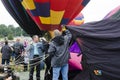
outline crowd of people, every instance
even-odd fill
[[[21,43],[20,39],[16,39],[16,42],[12,45],[14,46],[9,46],[8,41],[5,41],[4,47],[3,45],[1,49],[2,59],[2,64],[5,65],[10,65],[10,61],[11,55],[12,54],[14,53],[15,57],[14,61],[15,65],[23,64],[24,66],[24,71],[27,71],[28,69],[28,62],[29,64],[29,80],[33,80],[33,75],[35,70],[36,72],[36,80],[42,80],[39,78],[41,78],[40,74],[41,66],[43,65],[42,62],[46,60],[45,59],[49,57],[51,62],[51,63],[46,64],[46,65],[50,64],[50,68],[52,68],[52,80],[58,80],[58,79],[60,75],[60,71],[62,75],[62,80],[68,80],[68,61],[70,57],[69,50],[68,50],[70,42],[72,36],[70,32],[70,31],[67,30],[62,33],[58,30],[56,30],[54,31],[55,37],[49,42],[42,39],[40,40],[39,36],[37,35],[33,35],[32,38],[32,43],[29,43],[31,44],[25,46]],[[27,56],[28,60],[26,60],[26,58]]]

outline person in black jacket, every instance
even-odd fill
[[[25,50],[23,44],[21,43],[19,38],[17,38],[15,43],[13,44],[13,48],[15,55],[15,64],[19,64],[19,62],[23,62],[24,58],[24,56],[23,55]]]
[[[5,41],[5,45],[1,48],[2,58],[2,64],[4,65],[6,62],[6,65],[9,65],[11,55],[12,51],[8,44],[8,41]]]
[[[60,71],[61,71],[62,76],[63,80],[68,80],[68,61],[70,57],[69,46],[70,41],[72,36],[70,32],[67,30],[66,29],[65,34],[63,37],[58,30],[56,30],[54,31],[55,37],[55,39],[54,37],[50,43],[50,47],[49,45],[48,53],[52,56],[51,62],[51,66],[53,69],[53,76],[52,80],[58,80]]]

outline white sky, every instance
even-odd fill
[[[85,22],[95,21],[100,20],[110,11],[119,5],[120,5],[120,0],[91,0],[87,6],[86,6],[82,12],[83,13],[85,18]],[[0,24],[4,24],[8,25],[12,24],[17,27],[18,25],[14,20],[9,14],[4,7],[1,1],[0,2]]]
[[[88,4],[83,10],[82,12],[85,18],[85,22],[96,21],[103,19],[103,17],[107,14],[113,9],[120,5],[120,0],[91,0]]]

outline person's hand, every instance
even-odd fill
[[[62,27],[62,30],[63,32],[67,30],[66,29],[65,25],[60,26]]]

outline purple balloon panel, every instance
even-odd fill
[[[69,48],[70,52],[77,53],[81,53],[81,52],[80,48],[77,42],[73,42],[75,43]]]

